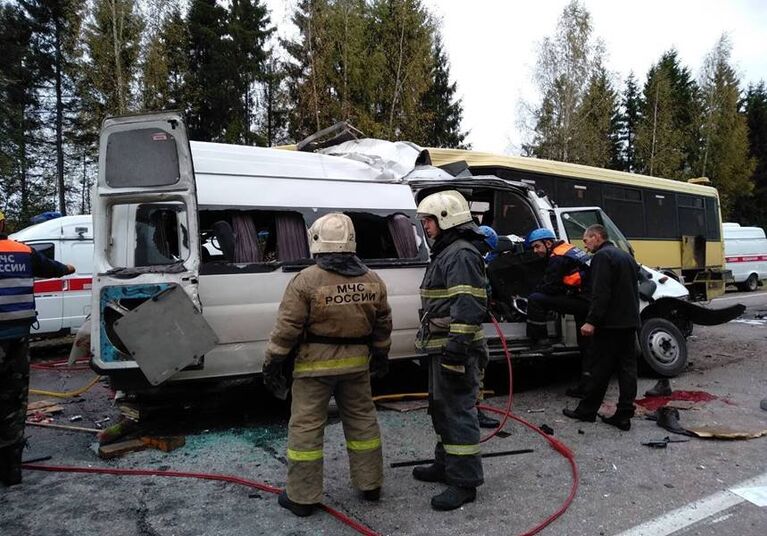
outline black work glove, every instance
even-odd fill
[[[450,339],[444,349],[439,362],[441,372],[448,376],[464,376],[466,372],[466,366],[465,366],[468,347],[465,343]]]
[[[284,372],[283,363],[280,361],[272,360],[264,364],[262,372],[264,385],[275,397],[281,400],[286,400],[289,391],[288,384],[288,380]]]
[[[371,377],[376,378],[383,378],[389,371],[389,366],[388,355],[387,353],[373,350],[369,364]]]
[[[439,361],[439,369],[445,376],[461,378],[466,375],[466,360],[464,356],[443,352]]]

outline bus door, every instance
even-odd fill
[[[215,335],[202,317],[198,289],[200,255],[195,178],[190,147],[184,123],[178,113],[158,113],[105,119],[100,135],[99,166],[94,213],[95,252],[94,257],[92,342],[95,368],[107,374],[113,371],[139,368],[151,385],[158,385],[187,366],[202,366],[202,356],[216,344]]]

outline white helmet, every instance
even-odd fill
[[[473,221],[467,201],[458,191],[452,190],[448,190],[429,195],[420,202],[417,208],[417,217],[422,218],[428,216],[432,216],[436,218],[440,229],[446,230],[462,224]]]
[[[308,235],[310,244],[310,251],[312,254],[345,252],[350,253],[356,252],[356,247],[355,230],[351,219],[343,213],[330,213],[316,220],[308,231]]]

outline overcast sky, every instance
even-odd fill
[[[569,0],[423,0],[438,19],[451,66],[451,78],[458,83],[458,94],[463,100],[464,113],[463,128],[469,131],[468,140],[476,150],[518,154],[526,135],[520,123],[520,104],[523,100],[535,103],[538,96],[531,80],[540,42],[554,33],[558,19]],[[606,65],[621,86],[631,70],[643,84],[648,68],[667,50],[675,46],[683,63],[697,77],[705,56],[723,33],[729,34],[733,46],[732,59],[745,87],[750,82],[767,81],[767,0],[583,0],[592,17],[594,35],[605,42],[607,54]],[[290,35],[289,21],[291,0],[268,0],[279,33]]]

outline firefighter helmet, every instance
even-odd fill
[[[310,246],[310,250],[312,254],[324,253],[356,253],[356,245],[355,230],[351,219],[343,213],[330,213],[316,220],[308,231]]]
[[[448,190],[435,193],[427,196],[419,204],[417,210],[417,214],[419,218],[430,216],[436,218],[439,228],[445,230],[473,221],[467,201],[458,191],[452,190]]]

